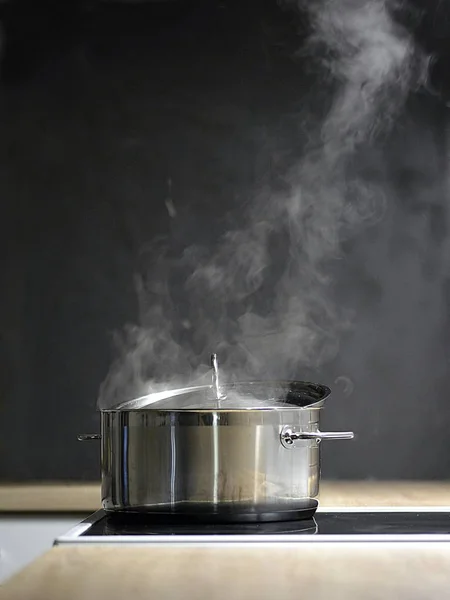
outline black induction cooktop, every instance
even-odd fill
[[[100,510],[65,535],[55,540],[55,544],[70,543],[179,543],[205,543],[256,542],[329,541],[450,541],[450,508],[439,510],[378,510],[356,511],[340,509],[316,512],[313,519],[297,521],[232,524],[195,524],[187,522],[171,522],[166,519],[150,517],[136,519],[128,516],[108,515]]]

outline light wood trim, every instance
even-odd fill
[[[46,484],[6,484],[0,485],[0,512],[77,512],[90,513],[101,508],[100,484],[96,483],[81,484],[65,483],[50,483]]]
[[[450,589],[450,546],[442,543],[414,544],[367,544],[354,542],[346,545],[321,543],[282,547],[137,547],[75,546],[54,548],[6,582],[0,591],[0,598],[6,600],[122,600],[126,599],[141,600],[175,599],[192,600],[203,598],[214,600],[273,600],[283,598],[312,598],[316,600],[424,600],[449,598]]]
[[[389,482],[357,481],[323,481],[321,485],[320,501],[321,507],[334,506],[450,506],[450,482],[398,481]],[[100,508],[101,502],[100,485],[96,483],[77,484],[60,482],[41,484],[0,484],[0,512],[77,512],[90,513]]]

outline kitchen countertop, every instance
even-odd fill
[[[261,600],[308,597],[318,600],[375,600],[429,600],[435,598],[448,598],[450,591],[450,545],[445,543],[412,544],[396,543],[354,543],[347,544],[304,544],[294,547],[169,547],[56,547],[9,580],[0,589],[0,600],[126,600],[172,599],[195,600],[205,597],[209,600],[246,600],[254,598]]]
[[[399,481],[385,482],[363,481],[322,481],[321,486],[320,501],[321,507],[340,506],[450,506],[450,482]],[[76,512],[90,513],[100,508],[100,487],[98,483],[82,484],[47,483],[49,484],[0,484],[0,512]]]
[[[151,547],[61,546],[55,547],[9,580],[0,587],[0,600],[84,600],[89,597],[98,600],[124,600],[131,597],[135,600],[169,598],[223,600],[292,598],[312,596],[315,600],[392,599],[425,600],[448,597],[450,593],[450,543],[374,543],[354,542],[345,544],[325,543],[262,547],[178,547],[169,546]],[[446,506],[450,508],[450,482],[336,482],[326,481],[322,483],[321,506]],[[2,510],[71,511],[75,510],[94,511],[99,507],[99,488],[98,484],[84,485],[49,485],[0,486],[0,506]]]

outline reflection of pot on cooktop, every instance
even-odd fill
[[[366,509],[338,508],[327,511],[318,511],[313,519],[284,522],[232,523],[225,524],[193,522],[185,518],[174,519],[167,516],[119,514],[108,514],[100,509],[65,535],[57,539],[56,544],[89,542],[131,544],[138,543],[207,543],[252,542],[263,543],[267,542],[288,543],[331,541],[426,541],[450,541],[450,512],[444,508],[379,508]]]
[[[283,534],[312,535],[317,534],[317,524],[314,519],[285,522],[210,524],[212,523],[194,524],[188,519],[176,522],[159,518],[155,519],[143,518],[119,518],[115,515],[105,517],[92,526],[89,535],[121,536],[153,536],[162,535],[167,536],[216,535],[279,535]]]

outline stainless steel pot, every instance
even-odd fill
[[[257,382],[221,386],[227,400],[217,399],[212,386],[201,386],[149,395],[101,412],[101,434],[78,436],[81,440],[101,438],[102,502],[104,510],[140,513],[158,513],[187,516],[193,519],[228,521],[286,520],[293,518],[309,518],[316,510],[320,472],[320,441],[331,439],[352,439],[353,432],[321,432],[319,428],[320,412],[331,391],[327,387],[307,382]]]

